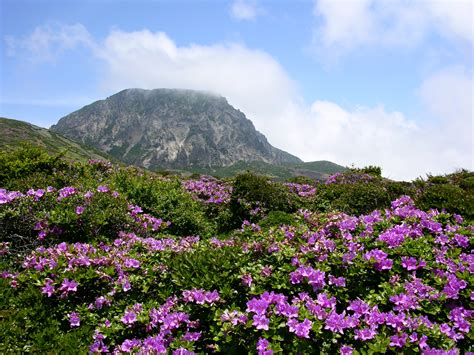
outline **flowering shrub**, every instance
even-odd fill
[[[18,251],[24,249],[28,251],[41,244],[48,245],[64,241],[73,242],[77,241],[108,240],[116,237],[118,232],[125,228],[141,235],[146,235],[168,226],[170,224],[145,213],[137,206],[128,205],[127,201],[117,192],[111,190],[107,185],[99,185],[93,190],[84,191],[68,185],[58,190],[50,186],[45,189],[30,189],[24,194],[20,192],[0,189],[0,213],[3,227],[0,233],[1,239],[10,243],[9,248]]]
[[[288,187],[290,191],[297,194],[298,196],[303,197],[313,196],[316,192],[316,188],[314,186],[306,184],[288,183],[283,184]]]
[[[320,214],[303,209],[294,216],[298,223],[263,229],[249,222],[223,239],[191,237],[178,238],[161,234],[162,223],[148,220],[138,206],[129,205],[120,213],[129,220],[115,238],[100,241],[92,238],[84,242],[61,241],[38,247],[21,259],[22,268],[4,269],[0,286],[5,297],[1,302],[3,312],[9,312],[11,317],[1,320],[0,329],[5,336],[0,343],[8,352],[26,348],[36,352],[66,349],[73,343],[77,352],[126,352],[157,353],[223,352],[286,353],[418,352],[428,353],[472,351],[473,285],[474,260],[472,254],[474,227],[466,224],[461,216],[417,209],[410,197],[404,196],[392,202],[390,208],[359,216],[352,216],[340,213]],[[69,187],[56,191],[32,191],[23,196],[2,190],[3,209],[27,200],[32,205],[46,203],[48,197],[61,204],[71,201],[85,202],[84,192]],[[101,184],[92,194],[113,198],[113,190]],[[68,206],[75,215],[82,215],[89,208],[77,214],[75,203]],[[28,330],[27,334],[18,331],[22,327]],[[61,227],[68,233],[68,224]]]
[[[145,212],[162,219],[171,222],[169,229],[171,233],[184,236],[194,234],[206,235],[210,233],[210,223],[206,215],[206,206],[199,201],[197,201],[184,189],[180,180],[176,178],[165,178],[145,173],[141,175],[128,170],[123,170],[116,173],[112,179],[112,185],[132,203],[140,206]]]

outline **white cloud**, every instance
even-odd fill
[[[237,0],[232,3],[230,10],[231,16],[237,20],[241,20],[248,21],[255,20],[257,16],[263,12],[261,10],[254,1]]]
[[[179,47],[163,32],[154,33],[147,30],[135,32],[112,31],[96,54],[106,62],[106,76],[103,81],[105,89],[110,92],[128,87],[153,88],[163,87],[176,88],[184,88],[211,91],[229,98],[234,105],[253,117],[259,117],[265,114],[275,115],[282,111],[282,103],[294,96],[296,92],[295,85],[275,59],[263,51],[250,49],[240,44],[221,44],[208,46],[194,45]]]
[[[292,134],[300,137],[286,147],[306,161],[324,159],[334,161],[344,165],[354,164],[357,166],[378,165],[382,167],[385,176],[396,179],[412,179],[430,172],[435,174],[451,172],[458,168],[473,168],[472,159],[472,141],[469,137],[469,131],[458,130],[460,122],[452,120],[453,125],[427,124],[416,123],[399,112],[385,110],[383,106],[369,107],[360,107],[353,110],[345,109],[333,102],[315,101],[307,113],[295,112],[292,123],[296,126]],[[285,126],[287,132],[291,129]]]
[[[82,45],[89,47],[93,45],[93,39],[85,27],[81,24],[66,25],[62,24],[50,24],[42,26],[36,27],[30,35],[21,38],[10,36],[4,36],[8,56],[12,56],[20,54],[35,62],[54,62],[60,54],[66,50],[72,49]]]
[[[399,0],[386,1],[366,0],[315,0],[314,13],[318,21],[314,37],[316,48],[322,53],[329,51],[332,56],[338,56],[359,47],[370,46],[393,47],[403,47],[416,45],[433,32],[457,41],[470,44],[474,43],[473,14],[473,3],[468,0],[441,0],[429,1],[419,0],[415,1]]]
[[[474,170],[474,113],[473,109],[474,83],[472,71],[459,66],[454,66],[439,71],[426,78],[418,91],[420,97],[428,112],[439,120],[431,122],[431,132],[436,135],[440,146],[447,150],[457,147],[460,151],[464,152],[471,159],[466,159],[466,165]]]
[[[300,99],[296,85],[279,63],[264,51],[251,49],[242,44],[230,43],[211,45],[200,45],[178,46],[166,33],[144,30],[135,32],[111,31],[103,42],[92,43],[90,47],[103,64],[103,90],[110,94],[128,87],[153,88],[184,88],[211,91],[225,96],[233,106],[243,111],[259,130],[266,135],[272,144],[298,156],[307,161],[327,159],[345,165],[353,163],[358,166],[371,165],[381,165],[386,176],[397,179],[412,179],[427,173],[447,173],[461,167],[473,169],[472,134],[472,72],[456,67],[434,73],[425,80],[418,91],[419,99],[426,105],[426,113],[431,119],[416,122],[400,112],[387,110],[381,105],[370,107],[345,108],[333,102],[317,101],[308,106]],[[336,30],[333,38],[340,36]]]

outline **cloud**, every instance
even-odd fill
[[[23,56],[34,62],[52,62],[56,61],[59,55],[65,51],[73,49],[79,46],[84,46],[88,47],[92,46],[94,42],[90,34],[82,24],[65,25],[57,23],[36,27],[30,35],[22,37],[6,36],[4,38],[6,44],[7,54],[10,56]]]
[[[258,7],[254,1],[237,0],[231,5],[230,12],[231,16],[236,20],[251,21],[256,19],[256,17],[262,13],[262,10]]]
[[[434,73],[425,79],[419,89],[418,94],[428,113],[430,113],[439,120],[431,121],[431,131],[437,138],[440,146],[447,150],[457,149],[471,159],[466,159],[466,165],[474,170],[474,115],[472,98],[474,97],[474,83],[472,71],[460,66],[454,66],[446,68]]]
[[[250,49],[241,44],[232,43],[204,46],[196,44],[180,47],[164,33],[145,30],[134,32],[112,31],[96,53],[105,63],[103,86],[106,91],[120,90],[127,87],[154,88],[162,87],[191,89],[211,91],[229,98],[237,107],[253,117],[264,115],[276,115],[284,108],[281,104],[296,95],[296,86],[278,62],[268,54],[260,50]]]
[[[244,112],[254,123],[257,129],[264,133],[272,144],[308,161],[327,159],[345,165],[381,165],[386,176],[396,179],[412,179],[430,172],[434,174],[450,172],[461,167],[473,169],[472,134],[472,72],[462,67],[453,67],[432,73],[422,83],[416,93],[424,107],[426,119],[422,121],[407,117],[404,113],[385,109],[382,104],[371,107],[344,107],[334,102],[317,100],[308,106],[301,98],[296,84],[276,59],[264,51],[252,49],[240,43],[223,43],[212,45],[197,45],[178,46],[165,32],[153,32],[146,30],[130,32],[114,30],[103,40],[88,45],[102,64],[102,84],[104,92],[111,93],[130,87],[149,88],[184,88],[211,91],[226,97],[230,104]]]
[[[469,131],[458,131],[465,120],[452,120],[450,125],[416,122],[406,117],[402,112],[388,111],[381,105],[373,107],[360,107],[353,109],[346,109],[333,102],[315,101],[307,112],[294,110],[292,124],[296,125],[292,131],[288,124],[281,129],[295,138],[288,146],[282,145],[287,149],[291,147],[291,151],[306,161],[325,159],[345,165],[355,164],[357,166],[378,165],[383,168],[384,175],[391,178],[409,180],[429,173],[438,174],[451,172],[459,168],[473,168],[472,159],[472,142]]]
[[[397,47],[408,47],[417,45],[431,33],[436,33],[449,39],[470,44],[474,43],[473,16],[473,2],[464,0],[452,1],[445,0],[429,1],[418,1],[396,0],[391,1],[359,0],[340,1],[336,0],[316,0],[314,7],[314,14],[317,19],[318,23],[315,29],[314,44],[321,53],[325,53],[329,50],[333,56],[339,56],[360,47],[377,46],[390,48]]]

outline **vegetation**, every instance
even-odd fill
[[[233,177],[247,171],[251,171],[263,175],[268,176],[275,180],[283,181],[299,177],[305,176],[314,181],[314,180],[325,181],[331,174],[340,173],[346,170],[344,167],[328,161],[320,161],[301,163],[287,163],[280,165],[271,164],[260,161],[246,162],[240,161],[230,166],[222,167],[216,167],[207,169],[201,168],[196,168],[192,169],[195,173],[207,174],[223,178],[228,177]]]
[[[25,143],[34,146],[43,147],[48,153],[53,154],[63,153],[64,157],[71,161],[78,160],[84,162],[90,159],[112,159],[108,155],[93,148],[80,144],[52,131],[21,121],[10,119],[0,117],[0,132],[2,132],[0,139],[0,150],[4,152],[10,152],[15,151],[18,146]]]
[[[382,179],[380,167],[355,168],[333,174],[323,183],[304,177],[294,177],[285,183],[247,171],[226,179],[195,175],[188,178],[116,166],[101,160],[73,163],[39,148],[24,147],[14,152],[0,155],[0,353],[75,353],[102,352],[167,353],[321,353],[330,354],[415,353],[474,352],[472,250],[474,231],[474,174],[465,170],[406,183]]]

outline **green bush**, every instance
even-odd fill
[[[444,209],[451,213],[456,213],[462,215],[470,220],[474,220],[474,193],[469,193],[458,186],[449,184],[434,184],[425,188],[416,201],[417,206],[422,209],[427,210],[433,208],[440,209],[438,210]]]
[[[272,211],[294,212],[296,208],[295,199],[289,192],[287,188],[281,184],[273,182],[266,177],[251,172],[247,172],[237,176],[234,181],[230,204],[230,209],[232,216],[233,227],[240,226],[243,220],[258,220],[262,217],[261,211],[265,213]],[[256,209],[261,212],[253,213],[251,212]]]
[[[291,183],[303,184],[314,185],[315,181],[315,180],[309,177],[305,176],[297,176],[289,179],[287,181]]]
[[[262,227],[268,227],[286,225],[291,225],[295,224],[295,219],[293,215],[291,214],[280,211],[271,211],[266,217],[262,219],[262,221],[258,224]]]
[[[24,144],[18,149],[11,152],[0,152],[0,186],[12,190],[22,190],[26,188],[37,188],[60,183],[70,174],[68,164],[62,158],[63,154],[53,155],[49,155],[45,149]]]
[[[182,188],[180,179],[174,178],[162,178],[146,173],[140,175],[129,169],[123,169],[113,176],[113,183],[118,191],[122,193],[128,198],[130,202],[140,206],[145,212],[149,213],[158,218],[171,222],[168,231],[173,234],[181,236],[198,234],[201,235],[207,235],[212,232],[211,225],[207,220],[203,207],[200,203],[196,201]]]
[[[107,192],[99,192],[95,189],[89,192],[74,189],[74,193],[65,198],[59,198],[60,191],[43,191],[44,195],[39,198],[33,195],[21,197],[7,204],[0,205],[0,219],[2,227],[0,231],[0,242],[8,242],[17,255],[30,252],[41,244],[48,245],[64,241],[69,242],[89,242],[93,240],[110,240],[117,237],[118,233],[125,228],[134,228],[138,234],[142,233],[139,222],[133,220],[129,213],[128,203],[122,196]],[[88,192],[92,195],[86,198]],[[29,191],[34,193],[34,189]]]
[[[450,213],[456,213],[461,215],[471,221],[474,220],[474,173],[466,170],[460,170],[454,173],[442,176],[436,176],[428,175],[426,181],[422,179],[417,179],[414,183],[418,193],[414,194],[416,205],[420,208],[427,210],[433,208],[440,210],[444,209]]]

